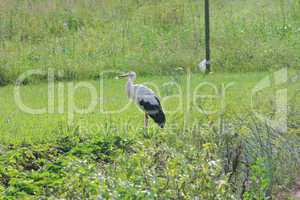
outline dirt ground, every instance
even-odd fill
[[[284,192],[280,193],[277,195],[275,200],[300,200],[300,177],[299,175],[297,179],[296,179],[294,187],[289,191],[291,192]]]
[[[292,195],[291,195],[294,199],[299,200],[300,200],[300,176],[299,176],[296,181],[295,187],[292,192]]]

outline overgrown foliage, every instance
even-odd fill
[[[98,193],[99,187],[97,168],[97,163],[100,165],[107,163],[112,164],[118,155],[131,151],[131,147],[132,141],[118,137],[96,138],[92,140],[84,141],[86,139],[75,134],[61,138],[55,143],[30,145],[32,144],[10,145],[1,150],[2,154],[0,158],[1,168],[0,174],[1,192],[3,197],[8,198],[27,198],[35,196],[40,198],[44,197],[69,198],[77,197],[79,199],[86,198],[90,198],[94,196]]]
[[[51,143],[37,144],[26,144],[1,146],[0,167],[0,191],[4,199],[17,198],[21,199],[32,198],[55,198],[88,199],[102,198],[107,199],[207,199],[268,199],[277,191],[292,181],[293,175],[299,167],[299,141],[292,131],[285,135],[281,135],[264,124],[257,121],[253,118],[244,118],[240,116],[239,120],[233,121],[231,117],[224,116],[220,122],[214,122],[208,127],[199,125],[190,130],[175,130],[167,134],[162,133],[157,134],[151,129],[147,135],[138,134],[134,136],[113,134],[96,137],[89,137],[82,135],[79,127],[71,128],[68,136],[64,136]]]

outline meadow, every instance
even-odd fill
[[[20,1],[0,0],[0,84],[13,83],[20,74],[30,69],[41,69],[45,71],[50,67],[65,72],[63,77],[57,77],[58,80],[90,79],[97,79],[99,74],[104,70],[135,70],[139,75],[168,74],[178,67],[195,71],[195,66],[203,59],[204,51],[204,26],[203,1],[184,0],[150,1],[137,0],[121,1],[47,1]],[[300,30],[300,8],[299,1],[270,0],[264,1],[255,0],[241,1],[230,1],[216,0],[211,2],[211,42],[214,71],[242,72],[253,71],[265,71],[277,69],[284,67],[299,69],[300,44],[299,40]],[[45,77],[37,77],[37,80],[45,79]]]
[[[18,1],[0,0],[0,199],[221,199],[292,199],[290,192],[299,173],[300,162],[299,99],[300,63],[300,1],[266,0],[229,1],[217,0],[211,1],[212,61],[213,73],[205,75],[198,72],[197,65],[203,58],[204,50],[203,1],[166,0],[90,1]],[[137,83],[142,83],[152,88],[160,97],[167,119],[166,127],[161,129],[151,121],[147,132],[143,127],[143,113],[129,101],[125,92],[125,80],[114,79],[120,73],[130,70],[137,71]],[[16,82],[20,75],[34,69],[38,74],[26,77],[23,81]],[[43,109],[39,115],[24,110],[24,106],[34,110]]]

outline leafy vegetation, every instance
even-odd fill
[[[30,145],[26,144],[2,146],[0,160],[0,187],[3,197],[8,198],[65,198],[92,199],[101,197],[107,199],[190,199],[198,197],[204,199],[267,199],[278,186],[283,186],[290,182],[300,163],[295,162],[298,158],[299,138],[295,140],[295,135],[281,136],[270,130],[262,123],[245,123],[246,119],[241,119],[238,126],[229,127],[233,120],[222,118],[224,124],[213,123],[211,127],[200,127],[184,132],[176,130],[171,133],[156,133],[148,135],[138,134],[130,134],[130,136],[120,136],[116,133],[111,135],[101,135],[91,138],[82,133],[78,127],[71,128],[68,136],[63,136],[48,143]]]
[[[130,141],[117,137],[102,139],[95,139],[89,143],[84,142],[78,135],[73,135],[61,138],[55,143],[33,145],[25,144],[14,146],[13,144],[2,150],[6,153],[1,156],[1,170],[0,174],[1,186],[1,192],[7,198],[14,197],[23,198],[27,198],[35,195],[41,197],[46,196],[71,198],[75,196],[88,198],[97,193],[99,186],[95,162],[112,163],[115,155],[118,151],[122,152],[129,151],[129,147]]]

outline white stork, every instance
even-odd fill
[[[147,129],[148,125],[148,119],[149,115],[162,129],[164,127],[166,120],[165,114],[164,113],[159,99],[151,89],[143,85],[139,84],[134,84],[134,82],[136,78],[136,73],[134,72],[130,72],[119,76],[119,78],[121,78],[128,77],[128,81],[126,85],[126,90],[128,97],[134,101],[145,113],[144,124],[145,129]]]

